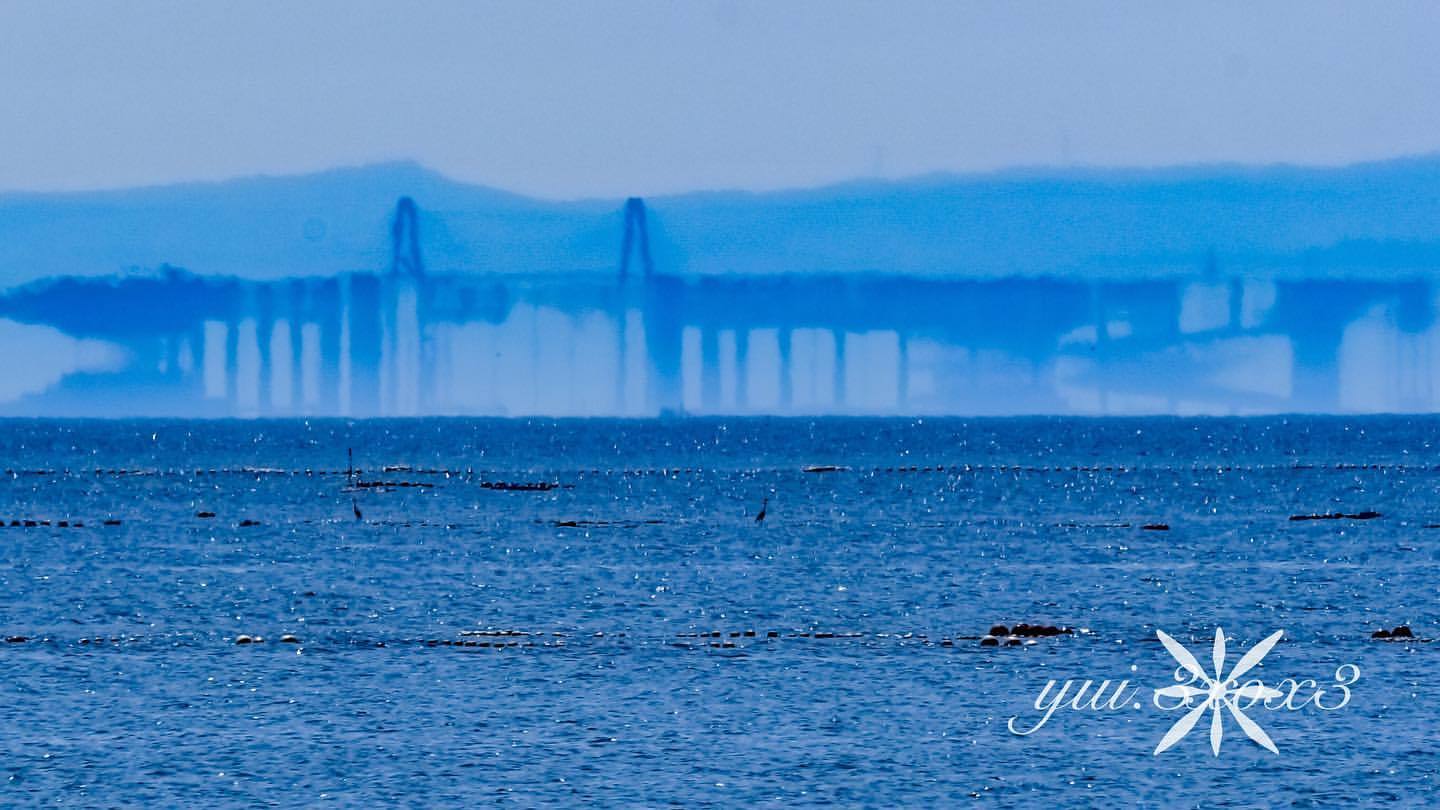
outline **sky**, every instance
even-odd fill
[[[299,172],[396,159],[414,160],[454,178],[549,198],[810,186],[860,177],[894,177],[1039,165],[1144,166],[1222,162],[1332,165],[1440,150],[1440,3],[930,3],[830,2],[426,3],[411,7],[379,2],[104,3],[0,1],[0,190],[78,190]]]

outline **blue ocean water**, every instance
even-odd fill
[[[0,739],[0,803],[96,806],[466,806],[490,802],[524,806],[942,806],[977,801],[996,806],[1350,806],[1433,802],[1440,763],[1437,644],[1371,641],[1371,630],[1407,623],[1420,639],[1439,637],[1440,418],[1165,419],[508,421],[485,420],[201,422],[7,421],[0,424],[0,635]],[[1327,683],[1346,662],[1362,671],[1343,709],[1251,710],[1280,753],[1254,746],[1228,719],[1220,757],[1211,754],[1208,718],[1169,752],[1151,753],[1177,716],[1150,705],[1149,689],[1173,683],[1175,663],[1155,639],[1161,628],[1208,661],[1216,626],[1232,638],[1230,659],[1277,629],[1286,635],[1255,672],[1268,683],[1289,677]],[[1111,711],[1060,711],[1035,735],[1012,735],[1009,718],[1038,719],[1033,702],[1049,679],[1131,679],[1144,704]],[[990,625],[1024,621],[1084,630],[1019,647],[980,647]],[[1290,514],[1369,511],[1379,519],[1290,521]],[[507,491],[516,482],[559,486]]]

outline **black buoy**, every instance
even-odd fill
[[[761,509],[755,517],[755,523],[762,523],[766,520],[768,505],[768,497],[763,499]]]
[[[358,506],[358,504],[353,497],[352,500],[352,509],[355,519],[359,521],[363,519],[362,513]]]

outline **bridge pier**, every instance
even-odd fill
[[[1108,315],[1101,289],[1098,285],[1091,285],[1090,290],[1093,323],[1096,334],[1093,358],[1095,365],[1095,373],[1098,407],[1100,415],[1109,414],[1109,378],[1111,349],[1108,325]]]
[[[779,403],[778,410],[783,414],[791,413],[793,398],[793,386],[791,357],[792,351],[792,330],[786,326],[780,328],[777,336],[779,353]]]
[[[275,323],[272,318],[266,317],[257,321],[257,341],[259,362],[257,408],[259,415],[267,415],[274,411],[273,392],[273,342]]]
[[[316,292],[314,312],[319,334],[316,408],[318,413],[332,416],[341,414],[341,339],[343,310],[337,280],[325,280]]]
[[[735,362],[734,366],[735,380],[735,412],[743,414],[749,410],[748,397],[748,378],[749,374],[748,359],[748,346],[749,330],[743,326],[735,329]]]
[[[377,365],[377,414],[383,416],[394,415],[397,397],[396,326],[397,307],[394,280],[386,275],[380,281],[378,310],[380,341],[379,358]]]
[[[256,289],[255,322],[258,359],[256,412],[265,416],[272,408],[272,344],[275,323],[272,298],[268,287],[262,286]]]
[[[902,414],[908,412],[910,393],[910,363],[908,338],[902,331],[898,336],[897,402],[897,411]]]
[[[710,327],[701,327],[701,396],[700,409],[702,413],[715,413],[721,410],[721,390],[718,330]]]
[[[306,312],[306,292],[304,283],[298,280],[289,284],[286,319],[289,341],[289,385],[290,393],[287,411],[291,414],[298,414],[304,412],[303,359],[302,335]]]
[[[378,277],[368,275],[351,275],[349,279],[349,289],[347,318],[350,340],[350,389],[351,414],[358,417],[377,416],[380,410],[380,387],[379,372],[382,356],[383,332],[381,325],[381,292]]]
[[[414,402],[414,414],[432,412],[440,401],[440,380],[436,373],[440,364],[439,351],[433,325],[428,324],[427,303],[427,285],[422,281],[416,284],[415,293],[415,316],[418,347],[417,391]]]
[[[239,321],[232,316],[224,322],[225,327],[224,350],[224,396],[227,408],[231,415],[238,415],[239,409],[239,384],[238,361],[239,337]]]
[[[419,289],[415,280],[407,276],[392,277],[387,285],[385,322],[387,378],[382,378],[386,396],[382,401],[382,411],[389,415],[413,415],[419,412],[419,404],[427,386],[423,354],[423,332],[419,318]]]
[[[682,350],[684,319],[680,309],[682,305],[683,281],[659,275],[647,277],[644,316],[646,350],[650,363],[650,372],[647,376],[648,404],[651,412],[665,415],[678,414],[683,411]]]
[[[288,322],[290,338],[291,367],[290,372],[290,393],[289,412],[293,414],[299,414],[307,411],[307,404],[304,399],[303,336],[303,320],[298,317],[292,317]]]
[[[186,378],[186,398],[195,403],[203,403],[206,415],[214,415],[211,411],[213,404],[208,402],[206,398],[204,361],[205,355],[205,329],[203,320],[186,332],[182,341],[180,363]],[[188,352],[188,368],[186,368],[186,356]]]
[[[833,411],[838,413],[845,411],[847,398],[846,389],[846,363],[845,344],[846,334],[843,329],[832,330],[834,346],[833,393]]]
[[[623,304],[611,312],[616,338],[616,368],[613,412],[617,415],[627,415],[628,369],[628,337],[627,322],[628,312]]]
[[[294,414],[300,407],[300,340],[301,282],[293,282],[282,287],[276,287],[274,293],[276,300],[275,325],[272,329],[271,342],[277,342],[282,333],[289,341],[278,349],[285,354],[274,358],[276,365],[271,377],[271,411],[277,414]],[[289,388],[289,401],[282,401],[280,394],[282,388]],[[278,362],[281,358],[290,368],[282,375]]]

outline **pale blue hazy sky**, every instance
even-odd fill
[[[390,159],[411,158],[459,179],[550,197],[809,185],[861,176],[896,176],[1038,164],[1151,165],[1221,161],[1331,164],[1440,150],[1440,4],[1169,3],[912,3],[755,3],[708,0],[684,3],[402,3],[69,3],[0,1],[0,189],[76,189],[291,172]]]

